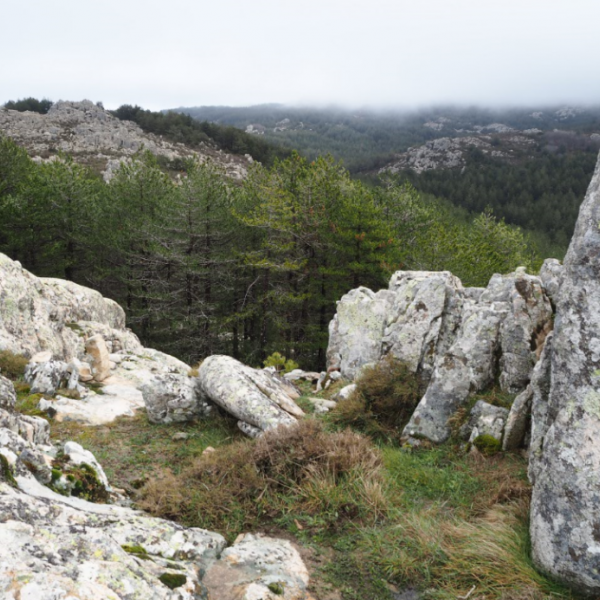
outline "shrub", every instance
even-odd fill
[[[15,354],[9,350],[0,351],[0,374],[12,380],[15,380],[24,375],[25,368],[29,361],[29,359],[22,355]]]
[[[375,365],[364,369],[356,383],[357,387],[354,393],[348,398],[339,402],[332,415],[335,422],[353,427],[375,438],[392,440],[398,439],[404,427],[410,418],[420,399],[420,384],[419,377],[410,371],[407,366],[393,357],[389,355]]]
[[[296,362],[291,359],[286,359],[286,357],[282,355],[278,352],[275,352],[268,357],[267,357],[263,363],[264,367],[275,367],[278,372],[287,373],[299,368],[299,366]]]
[[[281,427],[267,432],[256,440],[243,440],[221,448],[215,452],[198,457],[191,467],[176,477],[170,472],[148,482],[140,492],[140,506],[156,515],[181,520],[190,525],[219,529],[233,537],[242,530],[254,527],[261,522],[274,520],[294,511],[316,515],[324,522],[331,524],[344,517],[375,516],[379,514],[378,495],[381,482],[381,460],[379,451],[364,437],[351,431],[327,432],[318,420],[306,419],[294,427]]]

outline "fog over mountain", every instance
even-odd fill
[[[419,3],[406,0],[335,0],[288,3],[265,0],[248,3],[232,0],[215,3],[174,0],[167,4],[156,0],[120,2],[107,0],[101,5],[62,0],[52,3],[33,0],[25,5],[14,3],[3,7],[4,32],[0,41],[0,102],[25,96],[102,101],[109,109],[128,102],[151,108],[224,104],[238,106],[269,102],[300,104],[334,103],[353,106],[403,107],[444,102],[498,105],[593,103],[600,98],[600,57],[596,45],[596,30],[600,17],[600,4],[594,0],[573,0],[568,5],[557,0],[508,0],[501,2],[425,0]]]

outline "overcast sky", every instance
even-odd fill
[[[565,103],[600,103],[600,0],[303,0],[292,2],[281,0],[100,0],[29,0],[25,2],[4,2],[0,12],[3,26],[0,38],[0,102],[30,96],[41,98],[102,101],[108,109],[128,102],[152,109],[204,105],[247,105],[270,102],[297,104],[339,104],[353,106],[407,107],[450,102],[459,103],[530,105]]]

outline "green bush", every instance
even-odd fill
[[[364,369],[356,383],[357,387],[354,393],[348,398],[339,402],[332,414],[333,420],[341,425],[350,426],[377,439],[398,440],[402,430],[410,418],[420,399],[420,384],[419,377],[410,371],[407,366],[393,357],[389,355],[375,365]]]
[[[19,355],[7,350],[0,351],[0,374],[12,380],[15,380],[24,375],[25,368],[29,361],[29,359],[22,355]]]
[[[287,373],[299,368],[299,366],[296,362],[291,359],[286,359],[286,357],[282,355],[278,352],[275,352],[268,357],[267,357],[263,363],[264,367],[275,367],[277,371],[283,373]]]

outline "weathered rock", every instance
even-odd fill
[[[31,393],[39,393],[53,396],[60,387],[66,387],[68,381],[70,377],[68,366],[64,361],[53,361],[46,362],[29,362],[25,370],[24,378],[30,385]]]
[[[308,573],[298,551],[286,540],[280,540],[261,535],[246,534],[238,537],[234,544],[222,553],[220,561],[213,564],[207,572],[203,581],[212,597],[222,600],[311,600],[312,597],[307,590],[309,579]]]
[[[555,306],[562,280],[563,272],[563,266],[558,259],[545,259],[540,271],[540,278],[542,281],[545,291],[551,301]]]
[[[329,342],[327,352],[327,361],[329,369],[339,369],[343,377],[350,380],[354,378],[357,369],[365,363],[376,362],[381,358],[381,351],[382,339],[387,318],[393,298],[393,292],[382,290],[376,294],[367,288],[360,287],[343,296],[337,304],[337,312],[329,326]]]
[[[319,379],[321,373],[315,372],[307,372],[300,369],[296,369],[288,373],[284,374],[283,378],[289,381],[305,380],[314,383]]]
[[[324,399],[325,398],[311,398],[306,399],[314,406],[314,412],[317,414],[324,414],[328,412],[332,409],[336,407],[337,403],[336,401]]]
[[[549,401],[551,382],[553,331],[546,339],[545,347],[539,360],[534,369],[530,386],[532,393],[531,422],[531,431],[529,449],[529,459],[528,476],[531,483],[535,483],[537,472],[542,466],[541,460],[545,435],[556,416],[555,411],[550,409]]]
[[[389,290],[394,293],[393,300],[386,314],[384,335],[382,339],[382,351],[377,360],[384,354],[390,354],[401,361],[413,372],[421,371],[425,380],[429,379],[437,351],[438,340],[442,327],[443,319],[448,303],[458,294],[462,292],[462,285],[459,279],[447,272],[398,271],[392,277],[389,284]]]
[[[552,309],[550,301],[544,293],[541,280],[537,277],[525,274],[524,269],[518,269],[514,276],[505,277],[506,287],[506,294],[498,294],[495,299],[509,301],[509,311],[501,326],[500,337],[501,350],[499,383],[502,390],[514,393],[522,391],[529,383],[533,367],[540,353],[546,336],[551,328]]]
[[[532,387],[529,384],[528,387],[515,398],[511,407],[506,423],[504,434],[502,441],[502,449],[505,451],[511,451],[520,448],[523,444],[526,436],[529,419],[531,412],[531,402],[533,395]]]
[[[204,399],[197,379],[177,374],[155,375],[152,380],[142,385],[141,389],[149,420],[154,423],[168,423],[189,421],[207,415],[211,409]]]
[[[85,345],[85,349],[90,358],[91,370],[95,381],[102,382],[108,377],[109,377],[111,368],[108,348],[104,339],[99,333],[87,339]]]
[[[197,529],[187,529],[170,522],[154,519],[132,510],[115,506],[97,505],[75,498],[65,498],[34,481],[17,477],[21,489],[14,489],[0,481],[0,540],[0,597],[10,599],[79,598],[83,600],[96,600],[100,598],[158,599],[171,600],[204,598],[206,591],[201,581],[203,571],[211,565],[225,546],[225,541],[220,535]],[[184,584],[172,591],[158,579],[164,573],[185,575]],[[135,553],[136,547],[144,550],[145,554]]]
[[[509,413],[508,409],[492,405],[482,400],[478,400],[472,409],[468,420],[462,428],[460,432],[462,437],[472,443],[480,436],[492,436],[499,444],[502,440],[504,427]]]
[[[84,449],[80,444],[70,441],[65,443],[63,448],[64,454],[68,459],[68,464],[78,466],[83,464],[87,464],[95,471],[97,479],[104,487],[108,489],[110,488],[108,479],[102,467],[96,459],[93,453]]]
[[[418,374],[426,392],[405,431],[405,436],[425,437],[436,442],[446,440],[450,432],[447,421],[471,394],[499,380],[502,390],[517,394],[528,385],[532,371],[552,322],[552,308],[540,278],[528,274],[520,267],[515,273],[506,276],[494,275],[486,288],[464,288],[459,280],[449,272],[397,272],[391,279],[389,289],[375,294],[365,288],[353,290],[339,301],[337,313],[330,325],[330,338],[328,352],[328,370],[340,369],[343,376],[356,379],[367,365],[374,364],[386,355],[392,355]]]
[[[456,340],[445,355],[439,359],[436,363],[429,386],[403,432],[404,437],[424,437],[435,442],[443,442],[450,436],[451,430],[447,422],[468,397],[470,392],[482,390],[494,381],[496,355],[499,344],[499,333],[500,325],[508,311],[507,303],[478,304],[467,300],[462,315],[462,322]]]
[[[357,387],[356,384],[350,384],[341,389],[334,397],[333,399],[336,401],[346,400],[353,394]]]
[[[50,427],[48,421],[41,417],[19,414],[17,417],[17,431],[20,436],[28,442],[35,445],[46,445],[50,444]]]
[[[129,382],[125,381],[120,384],[114,384],[103,387],[101,395],[89,390],[87,395],[80,399],[67,398],[59,395],[53,400],[41,399],[38,406],[40,410],[47,412],[50,417],[59,422],[68,421],[76,422],[86,426],[96,426],[110,423],[120,416],[134,417],[136,411],[145,406],[142,393]]]
[[[16,401],[16,394],[12,382],[6,378],[0,375],[0,409],[11,410],[14,408]]]
[[[78,358],[73,358],[69,365],[73,372],[77,371],[78,379],[83,382],[89,382],[93,380],[93,376],[92,372],[91,367],[87,362],[83,362],[77,359]]]
[[[530,471],[534,476],[530,527],[534,562],[550,575],[592,597],[600,595],[600,425],[600,158],[585,199],[582,204],[572,240],[564,262],[563,278],[558,297],[552,348],[549,397],[545,411],[539,411],[534,398],[534,434],[532,444]],[[535,423],[540,415],[543,423]]]
[[[20,264],[0,253],[0,348],[31,356],[43,351],[50,352],[52,357],[67,361],[74,357],[82,358],[84,354],[84,346],[78,322],[83,321],[97,322],[115,330],[125,330],[125,313],[114,301],[104,298],[97,292],[74,283],[56,279],[38,278],[22,268]]]
[[[205,359],[199,369],[198,378],[203,391],[208,398],[245,423],[264,431],[280,425],[293,425],[297,421],[286,409],[291,408],[298,417],[303,412],[286,393],[286,389],[278,379],[269,376],[265,371],[253,369],[228,356],[214,355]]]

